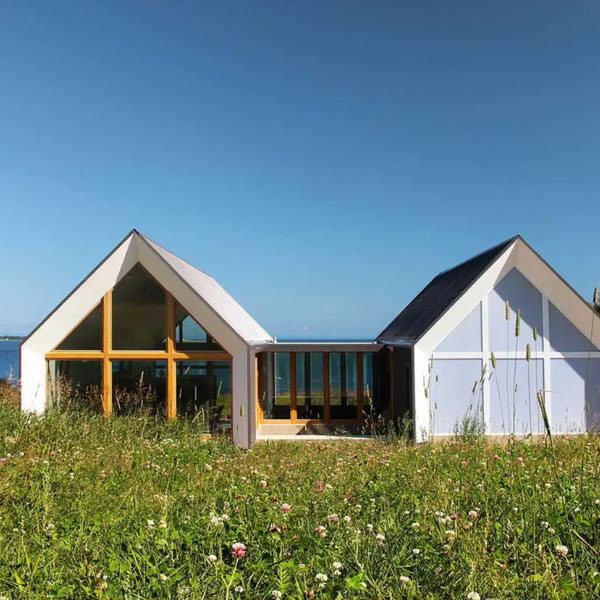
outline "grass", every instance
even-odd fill
[[[169,424],[140,416],[112,419],[53,411],[41,419],[18,413],[15,393],[5,386],[0,392],[0,598],[232,598],[263,599],[284,598],[547,599],[600,597],[600,441],[594,436],[555,440],[554,450],[544,443],[491,444],[475,439],[415,447],[400,440],[390,441],[259,444],[249,453],[233,447],[226,439],[206,441],[201,430],[185,422]]]

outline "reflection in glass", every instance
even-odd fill
[[[286,420],[291,418],[290,393],[291,386],[290,375],[290,353],[267,353],[261,354],[261,363],[260,365],[263,385],[262,396],[262,401],[263,415],[264,419],[281,419]]]
[[[230,363],[225,361],[177,361],[176,365],[177,383],[177,415],[182,416],[186,415],[194,421],[198,421],[205,424],[206,431],[212,433],[231,432],[232,422],[231,371]]]
[[[79,360],[74,361],[66,360],[48,360],[49,391],[48,395],[49,407],[73,410],[88,410],[100,413],[102,409],[102,360],[93,361]]]
[[[297,419],[310,419],[319,420],[324,419],[324,374],[323,353],[317,352],[298,352],[296,355],[296,395]]]
[[[189,313],[184,307],[175,301],[175,316],[176,328],[175,345],[176,349],[181,350],[216,351],[223,351],[223,349],[202,327]]]
[[[113,312],[112,334],[113,338],[113,348],[117,350],[166,350],[166,293],[138,262],[121,280],[114,289],[112,294]]]
[[[102,330],[103,308],[103,301],[90,313],[84,319],[79,325],[75,327],[61,343],[57,346],[56,350],[93,350],[102,351]]]
[[[357,419],[357,357],[355,352],[333,352],[329,354],[330,378],[330,418],[333,420],[353,420]]]
[[[166,361],[122,360],[112,362],[113,394],[113,415],[131,415],[136,414],[165,416],[166,412]]]
[[[363,389],[364,409],[365,413],[370,414],[373,406],[373,353],[369,352],[365,352],[363,355]]]

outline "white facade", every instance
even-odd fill
[[[260,344],[271,343],[273,339],[238,303],[221,288],[215,280],[162,248],[144,236],[133,230],[50,315],[37,327],[21,346],[21,378],[22,382],[21,405],[23,410],[40,413],[45,410],[47,398],[46,354],[54,349],[84,318],[102,299],[105,293],[116,285],[138,262],[179,302],[187,308],[194,319],[209,331],[219,344],[232,358],[232,392],[233,442],[243,447],[251,447],[254,434],[254,408],[255,388],[253,347]]]
[[[464,416],[481,415],[486,433],[523,435],[543,433],[543,424],[537,402],[537,391],[543,394],[552,429],[556,433],[579,433],[595,427],[600,417],[600,318],[570,286],[521,239],[517,238],[417,341],[413,347],[414,375],[414,409],[417,439],[423,440],[432,435],[451,435]],[[520,310],[520,336],[515,336],[516,310]],[[509,320],[505,315],[505,304],[508,299],[510,308]],[[539,335],[536,342],[533,335],[534,327]],[[530,347],[529,362],[526,357],[528,343]],[[496,367],[490,361],[494,352]]]

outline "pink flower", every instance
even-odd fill
[[[231,550],[233,556],[237,558],[243,558],[246,554],[247,550],[246,546],[242,543],[237,542],[232,545]]]
[[[291,507],[289,504],[285,503],[281,506],[283,512],[285,513],[289,513],[291,511]]]
[[[267,482],[265,480],[261,480],[259,484],[261,488],[263,488],[267,487]]]
[[[321,525],[322,526],[317,526],[314,531],[315,531],[316,534],[322,537],[325,537],[327,533],[327,528]]]
[[[473,520],[473,521],[477,519],[479,517],[478,513],[474,510],[472,510],[468,512],[468,515],[469,519]]]
[[[331,522],[337,522],[339,521],[339,517],[338,514],[331,514],[330,516],[329,514],[328,520]]]
[[[524,461],[524,459],[523,458],[519,456],[516,460],[518,461],[516,462],[523,463]]]

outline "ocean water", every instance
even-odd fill
[[[19,347],[20,341],[12,340],[8,341],[0,341],[0,379],[6,379],[12,372],[13,379],[18,378],[19,358]]]

